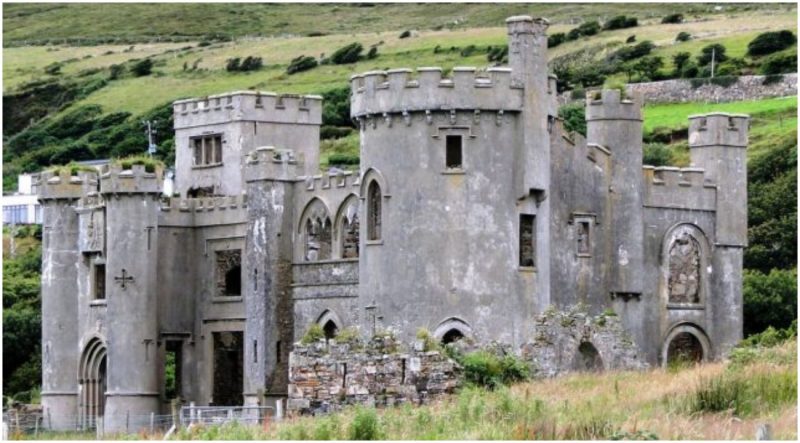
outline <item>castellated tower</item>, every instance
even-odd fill
[[[45,172],[40,175],[39,196],[43,211],[42,280],[41,284],[42,302],[42,338],[42,404],[50,427],[60,430],[75,429],[75,412],[78,408],[79,398],[78,362],[80,354],[78,346],[79,338],[78,312],[79,308],[79,269],[77,265],[81,260],[81,254],[78,248],[79,219],[74,207],[82,196],[98,187],[96,173],[83,172],[73,176],[66,169],[59,172]]]
[[[431,330],[439,339],[461,335],[519,344],[523,339],[523,322],[549,304],[549,204],[547,197],[549,182],[549,158],[548,111],[555,109],[555,88],[547,82],[545,21],[518,16],[508,20],[511,68],[489,68],[484,76],[477,74],[475,68],[455,67],[450,78],[443,78],[441,68],[418,68],[414,79],[409,69],[370,72],[352,77],[351,114],[360,124],[361,150],[362,245],[359,270],[360,282],[359,296],[365,306],[361,322],[367,335],[374,329],[393,328],[409,339],[420,326]]]
[[[643,291],[643,278],[642,269],[644,242],[643,212],[642,137],[641,95],[623,99],[618,90],[603,90],[599,100],[589,100],[586,108],[587,142],[602,146],[611,152],[610,214],[611,236],[612,240],[610,260],[613,264],[609,290],[613,296],[641,295]]]
[[[100,177],[100,192],[106,203],[107,242],[114,250],[106,257],[107,288],[107,317],[114,320],[108,327],[108,369],[105,411],[105,428],[109,433],[142,428],[149,423],[149,413],[159,410],[159,387],[157,375],[158,323],[157,287],[156,283],[159,199],[164,174],[160,168],[154,172],[146,172],[143,165],[135,165],[128,171],[114,166]]]

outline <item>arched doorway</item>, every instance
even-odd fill
[[[446,345],[455,342],[464,338],[463,333],[459,330],[454,328],[449,330],[442,336],[441,343]]]
[[[104,342],[99,338],[95,337],[90,340],[84,348],[80,361],[78,378],[79,384],[79,425],[85,429],[96,427],[97,417],[102,417],[104,413],[107,369],[106,347]]]
[[[674,363],[700,363],[710,358],[711,354],[710,342],[703,330],[693,324],[685,323],[674,327],[669,331],[662,347],[662,364],[665,366]]]
[[[575,355],[573,363],[573,369],[582,372],[601,372],[604,368],[603,362],[599,353],[595,347],[591,342],[582,342],[579,346]]]
[[[688,332],[680,332],[668,343],[667,358],[668,362],[675,362],[698,363],[703,360],[703,350],[700,342],[695,335]]]
[[[323,325],[323,329],[326,340],[334,339],[338,333],[338,327],[333,320],[329,320]]]

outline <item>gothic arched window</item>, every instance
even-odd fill
[[[315,198],[306,207],[301,218],[302,224],[300,225],[304,242],[304,248],[303,252],[305,261],[310,261],[327,260],[332,258],[332,233],[333,229],[328,209],[322,201]]]
[[[368,186],[367,199],[368,234],[368,240],[381,240],[381,235],[382,216],[381,213],[381,201],[382,195],[380,186],[374,179]]]
[[[339,213],[339,220],[336,228],[340,236],[341,258],[355,258],[359,256],[360,221],[358,215],[358,200],[356,196],[352,196],[343,203],[342,208]]]
[[[668,291],[670,303],[700,303],[701,277],[701,248],[696,239],[688,233],[685,232],[675,238],[669,248],[669,266]]]

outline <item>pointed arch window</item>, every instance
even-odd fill
[[[360,222],[358,214],[358,200],[355,195],[345,200],[340,211],[338,224],[336,229],[340,237],[340,257],[346,259],[359,257]]]
[[[368,235],[368,240],[374,241],[381,240],[382,224],[382,201],[381,203],[382,194],[380,186],[374,179],[368,186],[367,199]]]
[[[305,228],[306,234],[306,261],[310,261],[327,260],[331,258],[331,231],[332,231],[330,218],[326,217],[310,218],[306,220]]]

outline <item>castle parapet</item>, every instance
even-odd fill
[[[642,167],[645,186],[644,205],[649,207],[686,209],[716,211],[716,186],[706,178],[704,169],[698,168],[655,167],[647,165]]]
[[[303,189],[307,191],[316,193],[320,191],[330,190],[349,189],[358,192],[361,184],[359,174],[351,171],[330,171],[326,173],[312,176],[307,176],[299,177],[304,183]]]
[[[88,194],[97,190],[98,182],[97,173],[92,171],[80,171],[74,175],[66,167],[59,170],[45,171],[38,175],[38,180],[35,180],[34,186],[37,191],[39,200],[57,200],[62,199],[73,200],[78,199]]]
[[[271,92],[243,91],[198,98],[174,101],[173,105],[175,128],[180,128],[218,123],[227,123],[233,121],[252,121],[280,123],[321,125],[322,103],[322,97],[317,95],[278,94]]]
[[[162,191],[163,177],[163,166],[156,166],[154,171],[148,172],[145,166],[135,164],[129,169],[124,169],[118,165],[112,165],[100,176],[100,194],[160,194]]]
[[[748,134],[749,116],[742,114],[733,114],[717,112],[701,115],[694,115],[689,117],[689,146],[692,148],[699,148],[712,146],[719,147],[737,147],[746,148],[748,143]]]
[[[613,90],[602,90],[599,98],[587,98],[586,115],[586,121],[611,120],[631,120],[642,121],[642,116],[641,109],[643,105],[643,97],[639,92],[622,97],[619,90],[611,89]],[[592,95],[596,92],[587,92],[587,95]]]
[[[450,78],[442,78],[442,68],[434,67],[423,67],[416,70],[417,76],[412,78],[412,69],[394,69],[387,71],[373,71],[351,77],[351,116],[358,117],[373,114],[403,113],[419,111],[454,110],[486,110],[521,111],[523,104],[522,88],[511,84],[512,73],[509,68],[489,68],[484,75],[472,67],[455,67]]]
[[[270,146],[260,147],[255,149],[245,156],[245,181],[269,180],[280,181],[297,181],[304,161],[302,154],[298,156],[293,150],[285,149],[280,149]]]

